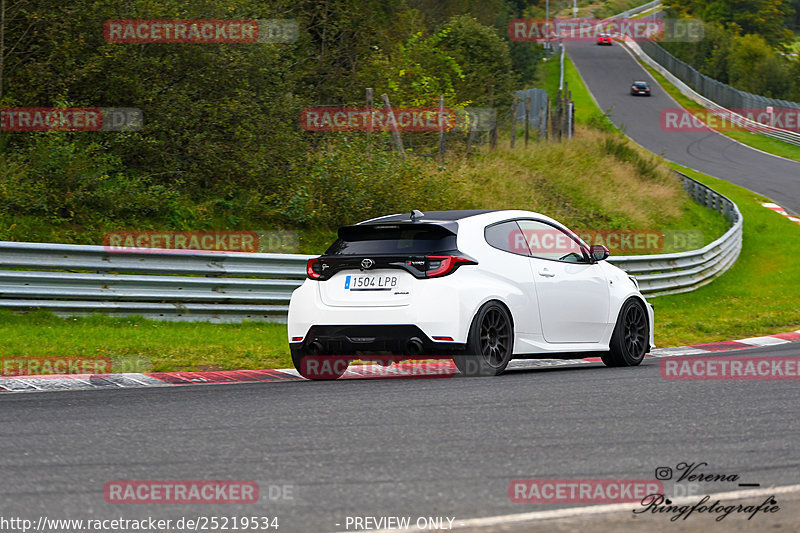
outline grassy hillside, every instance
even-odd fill
[[[700,229],[708,242],[723,232],[727,226],[721,216],[700,207],[685,196],[679,182],[661,161],[640,151],[619,134],[605,133],[580,127],[578,137],[573,142],[532,144],[526,149],[518,144],[515,150],[508,149],[508,139],[501,139],[499,150],[489,151],[485,146],[475,154],[453,157],[444,168],[428,161],[409,162],[419,173],[414,184],[396,186],[392,197],[401,208],[516,208],[540,211],[563,221],[576,229]],[[157,371],[250,368],[285,368],[291,366],[286,347],[285,325],[258,323],[228,324],[155,322],[134,317],[121,319],[100,316],[62,319],[43,312],[21,315],[0,310],[0,357],[24,356],[107,357],[122,371],[153,370]],[[319,253],[332,237],[332,228],[303,229],[305,251]],[[421,187],[429,192],[430,198],[414,197],[412,204],[403,196]],[[669,331],[659,325],[657,340],[662,346]],[[677,329],[677,322],[669,321],[670,329]],[[686,328],[692,317],[686,317],[682,327]],[[392,191],[387,181],[387,193]]]
[[[621,136],[579,126],[578,137],[569,143],[533,142],[526,150],[519,141],[515,150],[509,149],[508,139],[501,139],[499,150],[490,151],[484,147],[473,154],[450,153],[442,166],[428,158],[409,158],[405,162],[391,153],[376,152],[371,161],[360,150],[363,139],[347,140],[355,146],[351,152],[322,148],[312,156],[317,173],[292,192],[298,200],[292,204],[292,216],[307,223],[279,227],[300,232],[300,253],[320,253],[333,237],[338,226],[379,215],[412,210],[488,208],[534,210],[550,215],[577,229],[703,229],[710,240],[724,232],[723,218],[697,206],[687,198],[667,167],[656,158],[641,151]],[[178,212],[159,217],[142,217],[136,212],[123,213],[113,218],[97,215],[86,225],[55,223],[48,218],[0,215],[0,240],[100,244],[104,233],[112,230],[169,229],[278,229],[271,222],[273,215],[265,206],[261,217],[256,206],[233,219],[210,216],[211,209],[203,203],[183,206],[179,203],[172,208]],[[345,139],[336,139],[330,142],[338,147]]]

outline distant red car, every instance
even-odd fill
[[[613,41],[611,36],[608,34],[600,34],[597,39],[597,44],[600,45],[606,45],[611,46]]]

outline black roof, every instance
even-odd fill
[[[461,210],[439,211],[429,211],[423,212],[424,216],[416,219],[417,222],[454,221],[486,213],[498,211],[497,209],[484,209],[480,210]],[[390,215],[365,222],[359,224],[382,224],[388,222],[411,222],[411,213]]]

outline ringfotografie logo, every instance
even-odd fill
[[[747,515],[747,520],[751,520],[759,515],[777,513],[780,509],[774,494],[759,499],[757,504],[727,504],[709,494],[701,496],[694,496],[700,487],[708,488],[717,493],[721,490],[739,488],[760,488],[760,483],[743,480],[741,474],[734,472],[723,472],[709,468],[709,462],[696,462],[680,461],[675,466],[667,465],[656,467],[654,474],[659,483],[673,482],[672,495],[668,496],[663,490],[651,493],[640,500],[640,507],[633,510],[633,514],[645,514],[669,516],[671,521],[686,520],[693,514],[705,514],[715,516],[715,521],[720,522],[732,514]],[[686,497],[679,497],[684,494],[691,494]]]

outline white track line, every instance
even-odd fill
[[[751,345],[758,346],[770,346],[788,343],[792,342],[787,340],[774,337],[767,336],[765,337],[757,337],[742,339],[738,340],[738,342]]]
[[[476,528],[505,525],[532,521],[557,519],[610,513],[624,511],[631,511],[635,508],[636,502],[620,503],[531,512],[460,520],[454,522],[453,529],[460,528]],[[764,497],[800,491],[800,484],[786,486],[733,491],[713,494],[708,495],[710,500],[737,500],[751,498]],[[671,499],[673,505],[682,505],[696,503],[701,496],[696,495]],[[426,531],[415,526],[403,531]],[[375,531],[375,533],[388,533],[395,530],[384,529]]]

